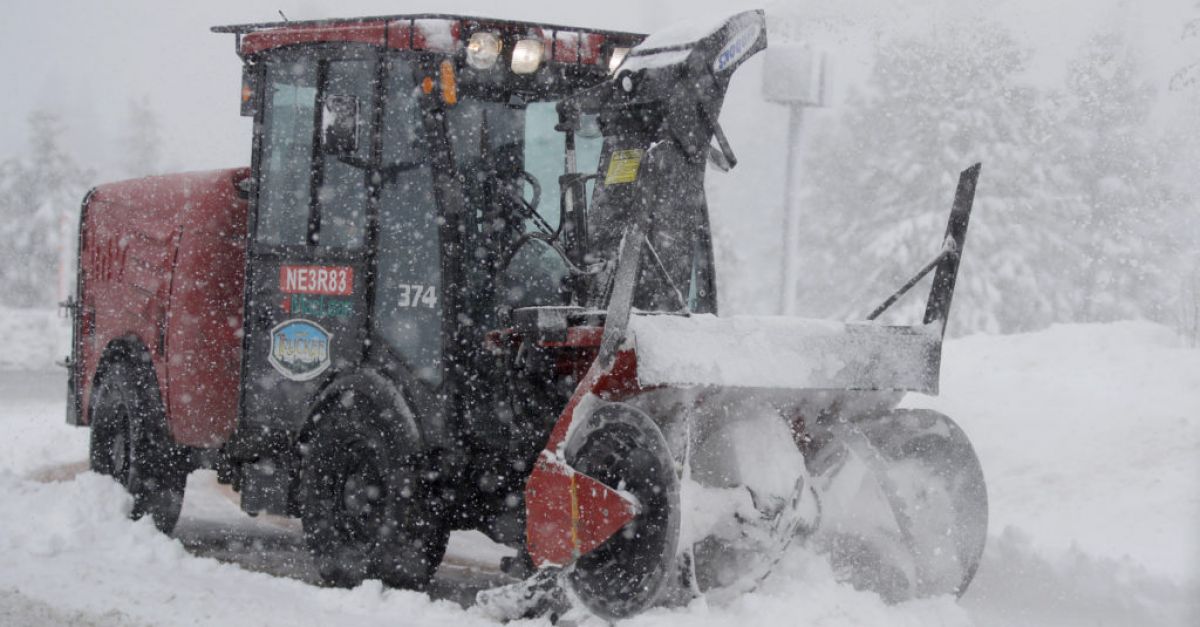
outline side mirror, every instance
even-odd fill
[[[350,155],[356,152],[358,147],[359,104],[357,97],[350,95],[331,95],[325,96],[322,114],[322,147],[325,154],[342,155]]]

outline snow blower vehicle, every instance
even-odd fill
[[[737,590],[764,577],[793,542],[825,551],[840,576],[893,600],[964,592],[979,561],[986,533],[986,494],[978,461],[964,433],[945,415],[895,407],[906,392],[937,393],[941,348],[979,169],[963,171],[940,252],[880,310],[932,272],[933,281],[923,323],[906,327],[769,317],[718,317],[715,268],[704,186],[706,168],[730,169],[737,160],[717,120],[733,72],[767,44],[764,15],[757,11],[738,14],[713,29],[652,35],[448,15],[416,15],[228,26],[243,64],[242,112],[255,120],[250,168],[152,177],[98,186],[83,202],[68,395],[68,422],[91,426],[91,468],[119,480],[133,495],[133,516],[148,516],[165,533],[178,521],[188,472],[210,467],[239,493],[242,510],[297,516],[322,580],[349,587],[371,577],[397,587],[421,589],[433,578],[453,529],[475,529],[519,551],[505,569],[524,581],[480,594],[481,605],[521,615],[565,597],[608,619],[708,591]]]

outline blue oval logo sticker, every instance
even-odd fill
[[[718,54],[713,64],[713,71],[718,72],[723,71],[741,59],[752,47],[758,40],[761,30],[760,23],[756,20],[741,28],[726,44]]]
[[[294,319],[283,322],[271,330],[271,348],[268,360],[272,366],[286,378],[295,381],[305,381],[317,377],[331,365],[330,350],[332,335],[317,323],[303,319]]]

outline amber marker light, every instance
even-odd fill
[[[457,102],[457,93],[456,80],[453,65],[449,60],[443,60],[440,66],[440,80],[442,99],[445,104],[454,106]]]

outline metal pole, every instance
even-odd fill
[[[782,281],[779,311],[780,315],[794,315],[797,295],[797,275],[796,260],[798,256],[799,224],[799,182],[800,154],[804,105],[792,102],[789,107],[789,121],[787,143],[786,175],[783,214],[784,213],[781,280]]]

